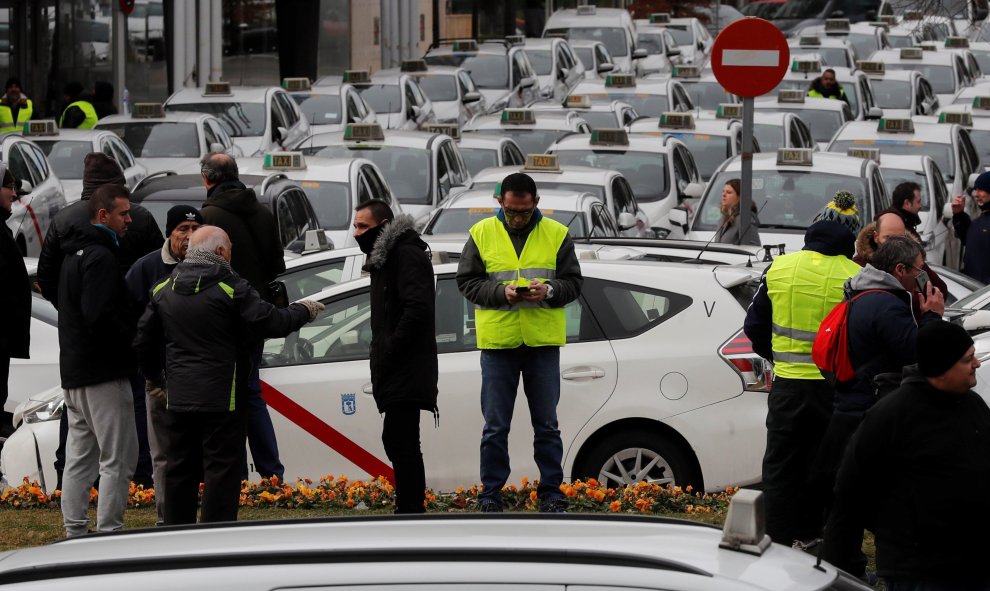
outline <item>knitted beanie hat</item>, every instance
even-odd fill
[[[858,234],[861,228],[861,221],[856,206],[856,200],[854,195],[846,191],[838,191],[834,197],[815,217],[812,223],[820,221],[832,221],[840,223],[846,226],[854,235]]]

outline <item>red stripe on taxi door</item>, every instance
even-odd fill
[[[395,480],[392,468],[345,436],[315,415],[267,383],[262,380],[261,384],[263,397],[269,406],[354,464],[367,472],[371,477],[384,476],[394,485]]]

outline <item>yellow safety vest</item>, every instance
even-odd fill
[[[79,125],[77,129],[93,129],[98,120],[97,114],[92,104],[84,100],[80,100],[69,104],[63,112],[59,122],[59,128],[63,127],[64,116],[66,111],[75,106],[80,108],[83,112],[85,116],[83,123]]]
[[[489,278],[504,284],[528,285],[533,280],[545,282],[556,277],[556,254],[568,233],[567,227],[544,216],[530,232],[520,256],[517,256],[511,240],[503,222],[496,217],[490,217],[477,223],[469,230],[484,262]],[[522,302],[497,308],[477,307],[475,321],[478,349],[507,349],[522,346],[563,346],[566,342],[566,314],[564,308],[554,308],[545,302]]]
[[[0,133],[4,133],[14,131],[21,131],[25,122],[30,120],[33,113],[33,103],[30,99],[26,99],[26,105],[19,109],[16,122],[14,121],[13,112],[9,104],[0,104]]]
[[[768,270],[766,276],[767,292],[772,305],[772,346],[775,374],[784,378],[816,380],[824,379],[820,371],[812,360],[812,349],[815,337],[823,319],[843,298],[843,286],[845,281],[859,272],[862,267],[844,256],[828,256],[813,251],[804,250],[777,257]]]
[[[818,91],[813,88],[810,88],[807,93],[807,97],[826,98],[825,95]],[[839,92],[839,96],[840,98],[836,99],[835,97],[826,97],[828,98],[832,98],[836,100],[841,100],[842,97],[845,97],[845,93],[844,88],[840,87]]]

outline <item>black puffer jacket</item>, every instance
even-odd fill
[[[412,216],[400,215],[386,226],[376,241],[365,269],[371,272],[371,313],[372,341],[370,353],[373,394],[380,412],[385,412],[391,406],[400,405],[435,411],[437,404],[438,361],[435,334],[435,290],[433,270],[427,246],[415,231]]]
[[[282,247],[274,215],[258,201],[255,192],[237,181],[218,184],[210,190],[201,210],[205,224],[218,226],[227,233],[232,245],[232,257],[231,264],[235,272],[249,282],[266,301],[270,301],[269,283],[285,270]]]
[[[91,225],[89,218],[89,195],[84,195],[79,201],[68,206],[58,212],[50,223],[38,262],[38,282],[43,296],[57,307],[59,299],[58,294],[58,285],[64,249],[63,242],[68,241],[74,232],[87,230]],[[121,274],[126,274],[133,263],[145,255],[161,248],[165,238],[151,213],[139,204],[131,203],[130,214],[132,221],[125,235],[119,239],[119,249],[116,254]]]
[[[250,355],[252,344],[263,338],[284,337],[300,328],[310,318],[307,309],[298,303],[281,310],[262,300],[257,292],[246,281],[224,265],[190,255],[174,269],[171,275],[153,288],[153,295],[139,322],[134,347],[138,354],[143,375],[151,377],[160,376],[164,370],[167,382],[167,409],[182,412],[221,412],[236,410],[243,398],[251,368]],[[163,350],[165,363],[162,368]]]
[[[6,222],[10,215],[6,210],[0,209],[0,287],[0,308],[4,319],[0,326],[0,357],[29,358],[31,305],[31,289],[25,265],[20,251]]]
[[[58,290],[60,364],[61,386],[66,389],[88,386],[130,376],[135,368],[135,357],[131,345],[136,316],[129,299],[116,255],[118,248],[112,231],[90,224],[72,232],[62,244],[64,259],[61,263],[61,274]]]

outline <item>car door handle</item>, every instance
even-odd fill
[[[561,377],[564,379],[572,380],[585,379],[595,379],[602,378],[606,375],[603,369],[592,367],[581,367],[562,372]]]
[[[364,394],[371,395],[373,392],[372,385],[370,382],[365,384],[362,387],[362,391]]]

